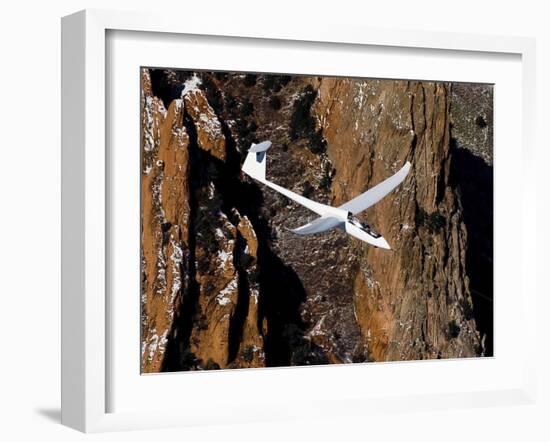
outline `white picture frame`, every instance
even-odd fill
[[[376,401],[366,395],[316,398],[307,401],[308,407],[277,404],[262,409],[246,403],[246,395],[236,401],[239,408],[250,410],[244,419],[248,421],[331,415],[360,415],[374,410],[391,412],[413,409],[449,408],[488,405],[533,403],[535,394],[534,340],[535,322],[527,319],[536,316],[535,266],[527,264],[526,256],[536,257],[534,235],[536,193],[525,190],[535,188],[534,166],[535,44],[533,39],[412,31],[391,31],[333,25],[329,26],[240,23],[230,23],[197,17],[183,27],[179,18],[139,13],[86,10],[63,18],[62,25],[62,348],[62,423],[85,432],[207,424],[214,418],[198,407],[194,413],[184,410],[168,412],[164,410],[109,411],[110,373],[111,357],[107,330],[112,319],[106,291],[108,285],[107,258],[110,231],[107,227],[109,194],[106,121],[108,117],[106,69],[108,53],[106,39],[108,32],[151,32],[175,36],[212,36],[292,42],[324,43],[354,46],[374,46],[380,48],[424,49],[434,51],[467,51],[482,59],[484,54],[513,54],[521,58],[521,147],[517,148],[523,171],[523,186],[521,192],[521,235],[520,254],[522,325],[525,344],[521,356],[521,375],[499,388],[483,389],[454,393],[432,391],[425,395],[405,393],[378,396]],[[276,375],[273,370],[251,370],[257,378]],[[421,363],[409,362],[409,370],[423,370]],[[239,380],[246,383],[246,370],[239,370]],[[225,416],[227,422],[238,420],[236,414]],[[282,369],[286,374],[301,369]],[[391,365],[377,365],[388,370]],[[356,365],[355,371],[364,369]]]

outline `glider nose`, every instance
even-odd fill
[[[379,245],[378,247],[385,249],[391,249],[390,245],[388,243],[385,239],[384,237],[380,237],[379,240]]]

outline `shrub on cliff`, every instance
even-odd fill
[[[296,140],[300,138],[305,138],[315,131],[315,121],[310,112],[313,104],[318,93],[313,89],[311,85],[308,85],[303,91],[301,95],[295,100],[293,107],[293,112],[291,116],[290,127],[290,136],[292,140]]]
[[[255,74],[246,74],[244,78],[243,82],[246,87],[251,87],[255,85],[256,85],[257,79],[257,75]]]
[[[435,233],[442,229],[445,225],[445,217],[440,214],[436,212],[428,213],[420,207],[418,207],[415,216],[415,221],[418,226],[423,226],[432,233]]]
[[[220,365],[217,363],[211,358],[209,358],[203,368],[205,369],[203,370],[218,370],[220,369]]]
[[[239,260],[240,266],[245,269],[249,267],[254,263],[255,259],[253,256],[247,253],[244,252],[240,255]]]
[[[451,339],[458,337],[460,333],[460,327],[456,322],[455,320],[451,320],[448,325],[448,334]]]
[[[322,135],[322,131],[320,129],[309,136],[309,148],[313,153],[320,154],[325,152],[326,150],[326,141],[323,137]]]
[[[269,101],[270,106],[273,110],[277,110],[281,109],[281,102],[280,98],[276,96],[272,96]]]
[[[320,180],[319,185],[320,189],[325,190],[329,190],[332,184],[333,176],[335,172],[333,169],[329,168],[325,168],[323,172],[323,174]]]
[[[182,368],[182,370],[192,370],[196,369],[199,361],[196,357],[196,355],[187,348],[188,349],[185,349],[181,355],[180,360],[180,364]]]
[[[243,117],[245,117],[249,116],[253,113],[254,109],[254,106],[252,102],[248,101],[245,102],[241,104],[241,113]]]
[[[315,91],[311,85],[307,85],[304,89],[299,97],[295,101],[293,105],[293,111],[290,122],[290,138],[294,141],[301,139],[308,139],[308,147],[314,154],[323,154],[326,150],[326,142],[323,137],[320,129],[316,131],[316,124],[315,119],[311,113],[311,108],[317,96],[317,91]]]
[[[263,81],[263,88],[267,91],[269,91],[277,93],[291,81],[291,76],[285,75],[265,75]]]
[[[251,362],[253,360],[254,356],[254,347],[250,345],[249,345],[245,347],[241,353],[242,359],[247,362]]]

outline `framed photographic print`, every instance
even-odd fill
[[[141,222],[142,292],[141,373],[173,371],[269,367],[493,356],[493,84],[179,70],[144,67],[141,71]]]
[[[321,33],[313,25],[300,28],[238,27],[198,21],[184,28],[168,17],[86,10],[63,19],[63,423],[84,431],[188,425],[334,415],[361,415],[369,412],[530,402],[534,379],[525,337],[533,333],[534,279],[525,258],[532,247],[534,212],[527,191],[531,177],[525,175],[523,188],[508,178],[520,161],[527,171],[532,158],[533,42],[529,39],[382,31],[337,26]],[[510,201],[522,209],[510,211]]]

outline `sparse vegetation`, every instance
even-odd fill
[[[323,154],[326,150],[326,142],[322,135],[322,130],[316,130],[316,123],[314,118],[311,114],[311,108],[317,96],[317,92],[313,89],[311,85],[307,85],[304,89],[301,95],[295,100],[293,107],[293,112],[291,116],[289,137],[294,141],[300,139],[307,139],[308,143],[308,147],[314,154]]]
[[[255,258],[251,255],[244,252],[240,255],[239,259],[239,263],[242,268],[246,269],[252,265],[255,261]]]
[[[279,110],[281,107],[281,102],[280,98],[276,96],[272,96],[269,101],[269,103],[270,107],[274,110]]]
[[[291,76],[285,75],[265,75],[263,81],[263,88],[267,91],[276,92],[274,93],[280,92],[282,88],[286,86],[291,80]]]
[[[199,273],[204,274],[208,272],[210,263],[208,256],[202,256],[201,258],[197,258],[196,265],[196,269]]]
[[[196,241],[198,246],[202,248],[208,253],[214,253],[218,248],[218,241],[215,235],[215,229],[221,227],[221,222],[217,214],[221,208],[222,202],[221,195],[215,191],[210,195],[211,189],[207,187],[203,187],[198,190],[197,195],[197,199],[200,205],[197,209],[195,217]],[[217,173],[217,169],[211,163],[207,168],[209,174]],[[199,267],[203,264],[199,260]]]
[[[217,216],[213,216],[211,211],[203,210],[198,211],[196,241],[198,246],[206,251],[206,252],[211,254],[216,252],[218,248],[218,241],[215,234],[215,229],[218,227],[216,221],[218,221]]]
[[[458,337],[460,333],[460,327],[455,320],[451,320],[448,325],[448,330],[447,330],[449,338],[453,339]]]
[[[188,349],[185,349],[181,355],[181,359],[180,363],[182,368],[182,370],[192,370],[196,369],[199,361],[197,359],[195,354]]]
[[[292,324],[286,324],[283,331],[283,336],[288,343],[290,351],[290,365],[296,366],[311,365],[319,365],[329,363],[323,352],[311,343],[311,341],[304,336],[302,331],[298,325],[290,323]]]
[[[212,254],[216,252],[218,248],[217,240],[214,233],[212,229],[208,228],[203,228],[201,232],[197,233],[196,241],[198,246],[205,250],[208,254]],[[208,259],[204,260],[199,260],[198,266],[198,270],[203,271],[208,270]]]
[[[255,121],[251,121],[248,126],[248,130],[251,132],[255,132],[258,128],[258,127]]]
[[[203,88],[205,92],[207,100],[217,114],[221,113],[223,106],[223,97],[221,92],[216,85],[210,74],[205,74],[201,76]]]
[[[305,197],[309,198],[314,193],[315,189],[311,184],[309,181],[305,181],[303,185],[303,189],[302,193]]]
[[[472,304],[464,298],[459,301],[459,305],[461,306],[465,319],[468,320],[472,319],[474,316],[474,312]]]
[[[451,136],[450,139],[449,143],[450,149],[455,149],[460,148],[458,141],[456,138]]]
[[[249,270],[248,274],[248,278],[251,284],[252,283],[257,283],[259,282],[260,274],[259,270],[256,268]]]
[[[208,328],[208,320],[205,314],[201,313],[195,321],[196,327],[200,330],[207,330]],[[206,294],[207,293],[211,292],[205,289],[205,290]]]
[[[203,368],[205,370],[218,370],[220,369],[220,365],[213,360],[212,358],[209,358]]]
[[[231,95],[227,95],[225,99],[225,104],[228,110],[234,110],[236,109],[238,105],[238,101],[235,97]]]
[[[257,129],[257,124],[253,121],[248,121],[241,118],[237,118],[235,123],[235,127],[237,132],[238,137],[242,144],[243,148],[248,148],[252,142],[256,142],[257,140],[254,133]]]
[[[253,360],[254,356],[254,347],[250,345],[248,345],[242,350],[241,355],[243,360],[250,363]]]
[[[213,74],[215,78],[219,80],[220,81],[226,81],[229,76],[229,74],[225,72],[214,72]]]
[[[320,154],[326,152],[326,140],[323,138],[321,129],[318,130],[309,136],[309,148],[313,153]]]
[[[309,85],[308,85],[294,103],[293,108],[293,112],[291,116],[290,127],[290,136],[292,140],[296,140],[300,138],[305,138],[315,131],[315,121],[313,117],[310,113],[313,104],[318,93]]]
[[[257,81],[257,75],[255,74],[246,74],[244,78],[243,83],[246,87],[251,87],[256,85]]]
[[[422,226],[429,230],[432,233],[436,233],[440,230],[445,226],[445,217],[437,212],[430,213],[430,214],[420,207],[418,207],[415,216],[415,221],[418,226]]]
[[[481,129],[483,129],[487,127],[487,123],[484,117],[480,115],[476,117],[475,122],[476,126]]]
[[[165,223],[161,223],[162,241],[163,245],[165,245],[168,243],[169,239],[170,230],[172,226],[173,225],[169,222],[163,222]]]
[[[245,101],[241,106],[241,113],[243,117],[247,117],[251,115],[252,114],[254,110],[254,106],[252,102],[248,101]]]

